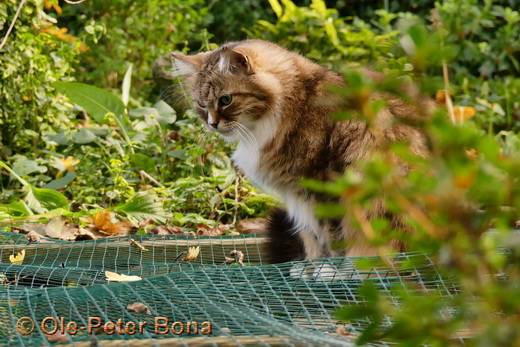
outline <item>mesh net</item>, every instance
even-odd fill
[[[384,258],[332,258],[268,265],[262,258],[261,247],[262,237],[257,235],[198,237],[179,235],[160,236],[156,235],[132,236],[133,240],[146,249],[141,249],[127,237],[108,238],[92,241],[28,243],[23,236],[10,233],[0,233],[0,275],[3,283],[0,287],[0,339],[10,345],[38,345],[65,340],[80,346],[107,340],[116,340],[123,345],[143,344],[150,345],[314,345],[354,345],[357,332],[368,322],[358,321],[347,327],[348,336],[336,333],[338,322],[333,313],[339,306],[360,303],[359,288],[364,280],[372,281],[380,290],[391,298],[391,286],[397,283],[411,282],[420,290],[434,290],[449,297],[457,288],[440,278],[428,256],[410,253]],[[107,282],[105,271],[141,276],[142,280],[131,282]],[[189,247],[200,246],[200,255],[193,261],[182,261]],[[243,252],[243,264],[224,260],[233,250]],[[25,257],[21,265],[12,264],[8,257],[25,249]],[[34,324],[22,321],[29,318]]]

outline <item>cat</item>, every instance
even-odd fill
[[[406,124],[392,121],[397,117],[413,119],[419,115],[433,112],[433,101],[421,96],[412,86],[406,91],[421,99],[422,111],[398,98],[380,93],[377,97],[385,98],[387,106],[378,113],[376,120],[370,128],[363,120],[332,121],[330,114],[344,105],[319,100],[335,99],[328,91],[329,86],[345,86],[342,75],[329,70],[294,52],[289,51],[274,43],[257,39],[226,43],[214,50],[191,55],[172,53],[174,60],[174,75],[182,77],[190,92],[194,107],[209,130],[219,133],[226,141],[238,143],[232,158],[235,164],[254,182],[267,191],[277,193],[286,204],[286,209],[278,208],[271,213],[267,229],[266,249],[271,263],[336,256],[357,256],[376,255],[377,251],[364,238],[364,234],[351,226],[346,218],[318,219],[313,212],[319,202],[340,200],[304,189],[300,184],[302,177],[326,181],[343,174],[347,167],[358,167],[371,152],[379,146],[397,141],[407,141],[412,154],[428,157],[428,146],[426,138],[418,129]],[[379,199],[375,199],[372,209],[365,211],[366,218],[383,217],[389,218],[395,228],[403,227],[402,223],[388,213]],[[383,75],[366,69],[360,69],[364,75],[374,80],[382,80]],[[398,252],[403,246],[396,240],[389,245]],[[333,245],[337,241],[346,242],[346,246],[336,249]],[[410,169],[402,162],[404,173]]]

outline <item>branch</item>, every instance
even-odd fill
[[[22,0],[20,3],[18,8],[13,19],[9,28],[1,43],[0,44],[0,49],[1,51],[4,45],[5,45],[10,34],[14,26],[17,19],[26,0]]]

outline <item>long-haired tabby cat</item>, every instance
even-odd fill
[[[360,166],[360,162],[378,146],[397,141],[408,141],[412,154],[427,156],[427,144],[421,132],[410,126],[392,120],[397,117],[412,118],[419,114],[417,106],[409,105],[397,98],[385,96],[387,108],[380,111],[372,127],[360,120],[332,121],[329,114],[339,107],[317,101],[327,96],[328,85],[342,86],[345,82],[341,76],[297,54],[272,43],[256,39],[229,43],[217,49],[189,56],[173,53],[176,76],[183,76],[200,117],[211,131],[217,132],[227,141],[239,142],[232,158],[235,163],[251,179],[266,190],[279,194],[286,204],[286,209],[277,209],[271,214],[268,229],[267,249],[271,262],[277,262],[334,256],[374,255],[375,251],[364,239],[363,233],[352,226],[347,219],[317,219],[314,213],[317,203],[332,198],[304,189],[300,184],[302,177],[325,181],[341,175],[348,166]],[[390,215],[377,199],[370,210],[365,211],[367,219],[381,216],[392,219],[393,227],[399,227],[399,221]],[[338,250],[331,246],[336,241],[344,241],[348,245]],[[363,70],[369,78],[380,79],[379,73]],[[424,97],[423,104],[429,113],[434,106]],[[398,252],[401,245],[396,240],[391,246]]]

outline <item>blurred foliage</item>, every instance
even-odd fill
[[[135,79],[133,94],[141,101],[149,99],[152,87],[151,74],[151,67],[156,58],[171,51],[186,51],[190,49],[199,49],[207,34],[202,24],[208,13],[203,0],[182,0],[176,1],[162,0],[134,1],[117,0],[113,1],[86,1],[76,5],[63,3],[60,11],[50,11],[50,14],[56,16],[60,27],[66,27],[83,41],[86,47],[79,63],[74,65],[77,79],[82,82],[95,84],[100,87],[117,88],[122,84],[122,74],[130,62],[134,65],[133,74]]]
[[[331,68],[337,69],[345,65],[345,62],[354,63],[377,63],[381,67],[392,69],[403,70],[404,60],[399,56],[397,31],[391,30],[377,34],[369,24],[356,18],[348,21],[340,16],[337,10],[326,8],[324,1],[320,0],[314,0],[309,7],[299,7],[290,0],[285,0],[281,3],[277,0],[269,0],[278,19],[273,23],[260,19],[251,30],[245,30],[250,37],[260,38],[279,43],[287,49],[296,51]]]
[[[274,14],[264,0],[253,0],[231,1],[212,0],[207,2],[208,13],[204,21],[204,26],[212,35],[216,43],[221,44],[232,41],[241,40],[248,38],[242,29],[251,27],[259,20],[264,20],[271,21],[275,19]]]
[[[494,346],[505,345],[515,346],[520,344],[519,324],[520,296],[520,248],[517,233],[513,232],[520,215],[520,148],[517,134],[502,133],[512,144],[507,150],[493,134],[487,134],[475,123],[467,120],[453,124],[445,108],[440,108],[432,119],[418,125],[428,136],[431,153],[429,158],[418,158],[410,154],[407,143],[399,143],[379,149],[363,166],[362,172],[348,168],[343,177],[328,183],[309,181],[303,182],[308,188],[340,197],[347,202],[341,209],[333,209],[327,204],[328,218],[333,210],[346,213],[350,220],[383,255],[390,250],[385,248],[390,239],[402,239],[407,249],[427,254],[434,259],[438,273],[431,274],[452,281],[454,289],[447,294],[445,288],[423,292],[417,290],[417,284],[402,282],[393,286],[392,293],[400,299],[397,305],[379,294],[369,279],[365,281],[358,299],[364,304],[342,307],[337,313],[338,318],[354,324],[360,323],[365,327],[356,340],[359,345],[382,340],[408,346],[424,345],[443,346],[460,345],[459,337],[471,337],[470,345]],[[345,98],[358,100],[360,112],[381,106],[364,94],[381,92],[375,84],[367,84],[361,76],[353,77],[357,72],[349,72],[346,76],[348,88],[341,90]],[[421,45],[423,41],[418,33],[427,31],[422,25],[414,25],[401,32],[401,44],[408,46],[410,63],[421,60],[436,40],[429,40],[429,47]],[[382,218],[367,220],[363,212],[372,206],[376,198],[381,199],[391,215],[400,219],[409,229],[409,233],[394,229],[389,221]],[[396,165],[396,157],[411,165],[412,169],[408,175],[403,175]],[[373,117],[372,113],[362,113],[356,116],[366,119]],[[430,84],[430,78],[426,76],[418,80],[422,84]],[[427,60],[431,64],[442,64],[442,60]],[[438,46],[432,49],[442,52],[441,42],[437,41]],[[420,100],[411,99],[410,103],[420,105]],[[400,95],[397,85],[393,94]],[[353,114],[344,112],[346,118]]]
[[[76,60],[78,44],[74,38],[60,35],[52,19],[43,12],[42,0],[28,0],[23,7],[11,33],[0,53],[0,159],[7,158],[16,153],[30,153],[38,147],[42,131],[47,131],[54,127],[70,127],[70,121],[68,117],[71,105],[67,103],[61,98],[56,96],[53,89],[50,85],[53,81],[70,78],[72,70],[71,66]],[[20,2],[16,0],[7,0],[0,3],[0,36],[4,38],[14,18]]]

